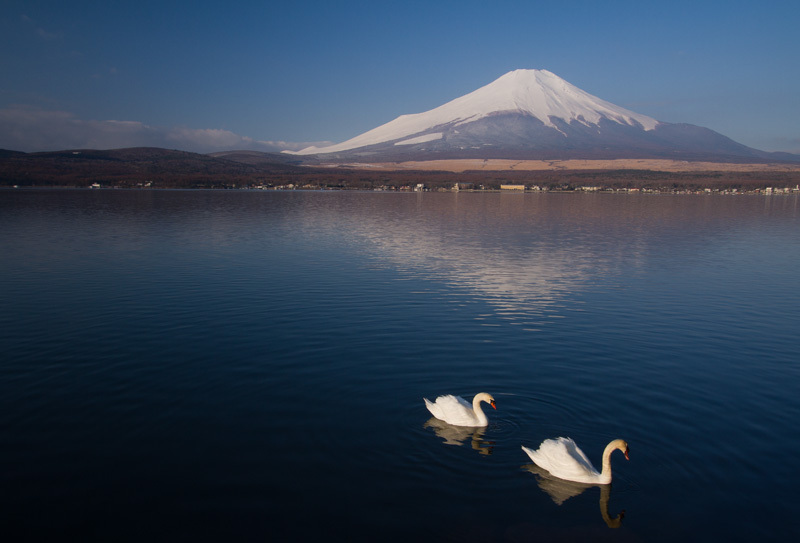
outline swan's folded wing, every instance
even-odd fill
[[[580,465],[589,472],[598,473],[591,462],[585,454],[571,438],[557,438],[565,448],[570,456],[574,459],[576,463]]]
[[[451,408],[458,409],[459,407],[467,409],[472,411],[472,404],[468,402],[463,398],[459,396],[449,395],[444,395],[437,398],[437,403],[441,401],[444,406]]]
[[[577,446],[571,438],[561,438],[544,440],[537,451],[525,450],[536,464],[545,469],[552,475],[564,479],[574,481],[584,481],[598,473],[585,455]]]
[[[459,396],[449,395],[439,396],[433,403],[426,400],[426,404],[430,412],[437,418],[454,425],[471,426],[476,425],[476,419],[471,404]]]
[[[463,408],[472,409],[472,405],[468,403],[463,398],[452,395],[443,395],[436,398],[435,402],[431,404],[446,412]]]

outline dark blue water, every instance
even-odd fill
[[[749,196],[181,191],[5,191],[0,192],[0,530],[3,540],[170,541],[382,540],[523,541],[740,541],[797,539],[800,451],[800,201],[797,196]],[[521,448],[561,435],[573,437],[597,466],[605,443],[619,436],[630,443],[630,462],[617,452],[611,488],[569,486],[536,473]],[[498,404],[485,431],[463,431],[433,425],[421,399],[451,392],[470,398],[480,391],[492,392]]]

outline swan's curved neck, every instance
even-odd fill
[[[612,478],[612,473],[610,457],[614,450],[619,448],[617,441],[613,441],[608,444],[604,450],[602,458],[602,468],[600,476],[601,482],[604,484],[610,483]]]
[[[481,399],[478,394],[473,398],[472,407],[478,422],[484,425],[488,424],[488,420],[481,406],[482,398]]]

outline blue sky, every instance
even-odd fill
[[[0,22],[0,147],[26,151],[87,147],[102,148],[149,145],[199,151],[233,148],[269,149],[267,142],[341,142],[404,114],[426,111],[487,84],[506,72],[520,68],[547,69],[588,92],[613,103],[666,122],[683,122],[708,127],[747,145],[766,150],[800,151],[800,1],[568,1],[436,1],[246,2],[71,2],[6,0]]]

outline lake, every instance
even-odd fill
[[[229,191],[20,190],[0,190],[0,529],[5,540],[158,541],[717,541],[793,540],[800,536],[800,454],[800,196],[621,194],[406,193]],[[615,437],[628,440],[631,459],[612,455],[613,484],[601,488],[567,484],[538,471],[521,449],[558,436],[572,436],[598,468],[603,447]],[[422,401],[445,393],[471,397],[489,391],[498,402],[485,429],[459,429],[432,420]]]

